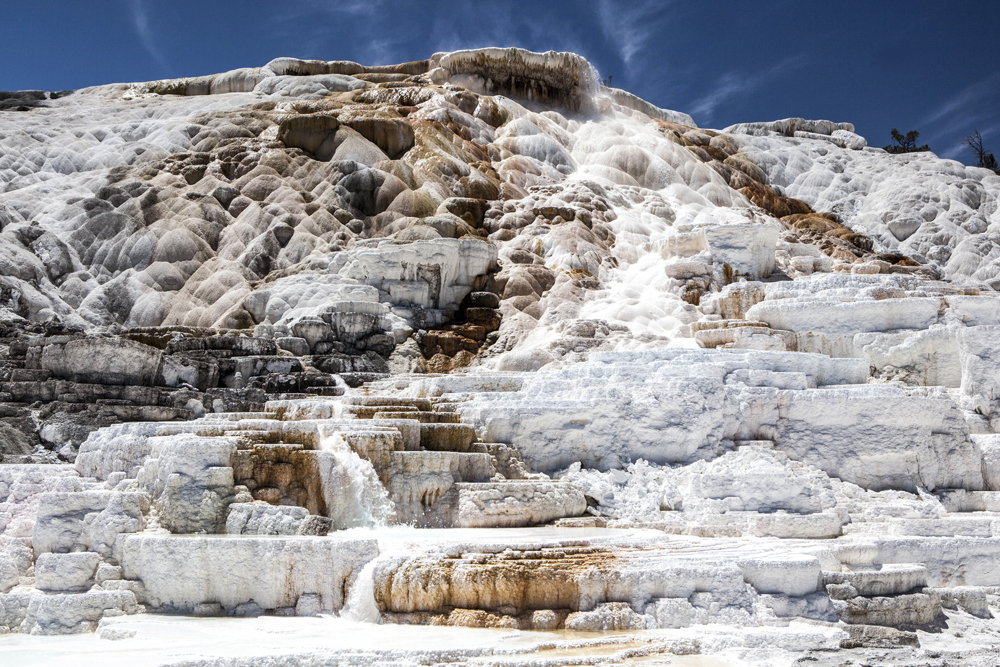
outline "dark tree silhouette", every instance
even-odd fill
[[[916,142],[920,132],[914,130],[907,132],[905,136],[899,132],[895,127],[891,132],[891,136],[895,143],[894,145],[888,145],[883,148],[888,152],[896,154],[930,151],[928,145],[917,146]]]
[[[1000,165],[997,161],[992,152],[987,151],[984,147],[981,135],[976,128],[973,133],[965,138],[963,143],[973,154],[977,160],[977,166],[989,169],[1000,174]]]

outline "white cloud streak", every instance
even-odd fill
[[[961,141],[977,127],[984,138],[1000,131],[1000,125],[995,124],[996,115],[995,108],[1000,87],[1000,72],[996,72],[986,78],[967,87],[942,104],[921,121],[921,127],[933,129],[922,133],[929,142],[937,138],[958,135],[962,137],[937,154],[942,157],[956,160],[966,156],[967,149]],[[993,124],[983,125],[993,120]]]
[[[331,37],[338,30],[352,29],[352,35],[341,43],[350,47],[351,58],[370,65],[396,63],[413,57],[428,57],[431,53],[490,46],[517,46],[533,50],[568,50],[578,52],[584,51],[584,41],[568,20],[570,9],[555,11],[539,11],[529,15],[515,11],[506,1],[498,3],[487,11],[481,3],[474,0],[454,0],[446,11],[436,11],[413,17],[412,6],[397,0],[293,0],[274,9],[274,20],[296,39],[299,46],[313,53],[330,49]],[[400,26],[400,15],[407,15],[416,24]],[[418,52],[413,49],[415,43],[421,44]]]
[[[356,16],[374,16],[382,11],[382,7],[386,4],[386,0],[303,0],[303,4],[314,10],[321,11],[331,14],[348,14]]]
[[[468,26],[473,26],[482,21],[482,7],[474,2],[465,2],[454,8],[449,13],[436,16],[433,22],[428,43],[433,46],[429,51],[440,52],[491,46],[506,47],[514,46],[536,51],[565,50],[581,53],[583,49],[583,42],[566,21],[561,20],[560,15],[541,12],[529,17],[506,11],[495,11],[490,15],[488,30],[470,30]]]
[[[602,32],[626,67],[630,71],[637,57],[647,46],[652,38],[664,28],[664,10],[672,3],[647,0],[639,2],[615,0],[599,0],[597,7]]]
[[[749,94],[771,81],[793,70],[803,66],[806,60],[804,56],[798,55],[784,60],[771,68],[749,75],[737,72],[730,72],[719,77],[716,87],[707,94],[695,101],[689,108],[689,112],[699,124],[711,122],[717,109],[724,104]]]
[[[311,52],[328,48],[332,37],[347,26],[372,37],[363,44],[350,43],[355,50],[351,57],[366,65],[389,64],[398,62],[397,51],[402,41],[400,27],[394,23],[394,13],[391,0],[292,0],[276,4],[274,16],[275,20],[284,26],[287,32],[294,35],[298,47]]]
[[[171,68],[165,56],[159,47],[150,24],[149,15],[144,0],[129,0],[128,4],[133,25],[140,43],[146,51],[162,69],[169,71]]]

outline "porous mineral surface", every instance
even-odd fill
[[[0,639],[3,664],[174,664],[197,665],[464,664],[561,665],[673,660],[673,664],[994,664],[1000,643],[1000,330],[1000,176],[925,153],[892,155],[868,146],[849,123],[791,119],[701,130],[689,117],[600,84],[594,68],[575,54],[483,48],[388,67],[290,59],[210,76],[64,91],[0,93],[0,634],[41,635]]]

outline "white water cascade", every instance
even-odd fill
[[[378,623],[380,618],[380,612],[374,596],[374,571],[378,562],[386,556],[384,554],[365,564],[358,574],[351,586],[347,599],[339,617],[356,622]]]
[[[352,499],[351,505],[354,509],[354,516],[347,526],[384,527],[393,513],[393,505],[372,464],[352,451],[335,451],[334,454],[348,478],[349,491],[345,494]]]

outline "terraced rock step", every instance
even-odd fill
[[[941,614],[941,606],[937,599],[923,593],[914,593],[889,597],[883,596],[855,597],[834,603],[839,616],[845,623],[852,624],[887,626],[897,628],[913,628],[931,625]]]
[[[409,405],[386,406],[374,405],[352,405],[348,404],[343,407],[342,412],[345,416],[361,419],[373,419],[375,415],[387,409],[391,410],[398,413],[409,413],[415,415],[420,411],[417,407]]]
[[[927,586],[927,569],[924,565],[914,564],[893,564],[881,566],[877,569],[848,572],[823,572],[823,586],[836,586],[838,592],[851,593],[850,598],[859,595],[868,597],[902,595]]]
[[[421,424],[421,446],[432,451],[445,451],[468,452],[476,438],[475,428],[467,424],[455,423],[444,423],[434,422]]]
[[[386,619],[399,622],[544,629],[617,630],[679,627],[708,622],[717,615],[744,615],[749,620],[751,601],[758,591],[781,598],[808,596],[816,593],[819,581],[819,562],[813,558],[750,558],[717,552],[712,567],[706,568],[695,554],[654,549],[622,548],[614,542],[594,543],[585,540],[520,545],[516,547],[458,545],[441,554],[387,557],[375,563],[375,598]]]
[[[352,574],[378,553],[375,540],[336,540],[320,537],[245,537],[237,539],[225,537],[203,536],[198,538],[157,535],[136,535],[125,538],[121,546],[124,579],[143,582],[148,609],[171,613],[208,613],[212,615],[259,615],[266,612],[293,613],[300,606],[311,613],[339,611],[343,606],[345,585]],[[280,573],[297,572],[303,575],[289,578]]]
[[[455,525],[469,528],[492,527],[511,527],[549,523],[554,520],[582,515],[587,507],[586,499],[581,491],[570,484],[545,481],[503,481],[505,482],[470,484],[466,483],[456,483],[458,495],[458,515]]]
[[[424,424],[457,424],[461,422],[461,416],[453,413],[432,411],[415,411],[409,412],[401,411],[397,412],[395,408],[390,408],[394,411],[386,411],[384,410],[374,413],[373,418],[378,419],[415,419]]]
[[[187,420],[212,412],[261,409],[267,398],[298,394],[332,396],[342,395],[347,387],[342,379],[328,373],[304,372],[302,362],[295,357],[278,355],[278,346],[270,339],[247,336],[247,332],[183,327],[150,327],[128,330],[120,337],[73,334],[17,337],[2,350],[10,369],[0,373],[0,410],[23,414],[25,418],[12,422],[28,445],[41,442],[51,446],[58,444],[59,455],[72,462],[79,445],[97,428],[120,422]],[[40,418],[27,419],[30,404],[48,403]]]

